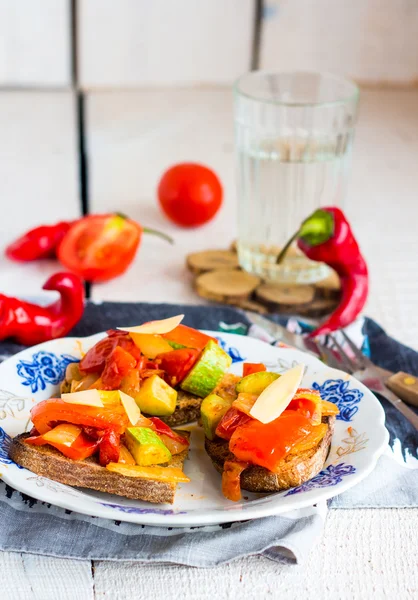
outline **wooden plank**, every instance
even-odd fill
[[[0,224],[0,244],[2,248],[11,240],[28,229],[43,223],[51,223],[64,219],[72,219],[80,214],[77,153],[75,100],[73,92],[4,92],[0,93],[0,196],[3,209]],[[60,268],[55,261],[32,264],[20,264],[7,260],[1,252],[0,263],[0,291],[4,293],[34,295],[38,294],[41,285],[49,275]]]
[[[331,71],[348,76],[360,81],[375,84],[387,84],[416,85],[418,78],[418,54],[416,50],[416,42],[418,34],[418,5],[407,0],[353,0],[348,3],[344,0],[269,0],[266,7],[262,33],[261,58],[261,68],[276,70],[302,70]]]
[[[0,86],[47,87],[68,87],[71,83],[71,23],[70,0],[7,0],[0,0]]]
[[[145,236],[135,264],[128,273],[108,283],[93,287],[94,299],[133,300],[160,302],[201,302],[190,290],[190,276],[184,265],[186,253],[207,248],[209,242],[219,247],[229,243],[235,236],[235,198],[232,111],[232,98],[229,90],[196,90],[190,89],[155,92],[105,93],[88,95],[87,130],[90,164],[90,186],[91,210],[95,212],[120,210],[145,225],[166,231],[176,239],[173,247],[158,239]],[[184,161],[200,162],[214,169],[223,181],[225,202],[220,214],[210,223],[198,230],[182,229],[170,223],[160,212],[156,198],[157,183],[164,170],[175,163]]]
[[[306,565],[273,562],[261,557],[244,558],[211,570],[209,578],[207,569],[191,568],[173,565],[141,564],[102,562],[95,563],[95,585],[96,597],[125,598],[175,598],[173,590],[182,590],[183,599],[210,600],[214,598],[221,600],[237,597],[247,600],[254,598],[279,597],[284,599],[303,598],[382,598],[386,597],[413,598],[418,584],[416,565],[418,514],[416,510],[331,510],[328,516],[323,539],[319,546],[312,551]]]
[[[1,596],[2,600],[57,600],[94,600],[94,585],[90,561],[82,561],[8,552],[0,552],[0,566],[2,574],[2,587]]]
[[[80,53],[79,72],[82,87],[86,89],[116,87],[130,87],[146,85],[170,85],[228,83],[250,68],[255,0],[177,0],[169,2],[165,0],[118,0],[83,0],[79,5],[78,24]]]

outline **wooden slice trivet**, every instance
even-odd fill
[[[210,271],[225,269],[238,268],[239,266],[237,254],[231,251],[223,250],[210,250],[191,254],[187,256],[187,265],[191,272],[197,275]]]
[[[290,286],[266,283],[259,286],[255,292],[258,299],[271,303],[277,304],[292,305],[294,306],[308,303],[313,300],[315,293],[314,287],[310,285],[294,285]]]
[[[248,298],[261,282],[259,277],[249,274],[243,271],[231,269],[224,269],[205,273],[197,277],[195,284],[198,294],[205,298],[220,302],[231,303],[244,300]]]
[[[323,280],[316,282],[315,287],[320,290],[321,294],[324,298],[334,298],[339,296],[341,287],[340,280],[336,272],[332,270],[329,276]]]
[[[339,278],[335,272],[323,280],[315,284],[299,285],[273,284],[264,282],[258,277],[241,270],[239,266],[236,251],[236,242],[233,242],[229,250],[210,250],[189,255],[186,260],[187,266],[192,273],[197,276],[194,283],[197,292],[202,298],[237,306],[241,308],[261,313],[271,312],[293,314],[310,317],[322,317],[333,311],[338,304],[341,295]],[[298,249],[291,249],[297,254]]]

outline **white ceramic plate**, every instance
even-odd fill
[[[371,472],[388,442],[388,434],[384,426],[384,412],[379,402],[365,386],[347,374],[327,367],[314,357],[297,350],[274,347],[258,340],[234,334],[207,332],[219,338],[221,344],[233,359],[232,372],[242,374],[242,361],[265,363],[269,370],[281,372],[298,363],[308,365],[302,387],[317,387],[323,398],[334,402],[340,407],[340,415],[337,420],[330,453],[321,473],[302,486],[284,492],[265,495],[243,492],[243,501],[236,503],[226,500],[221,493],[221,477],[214,469],[203,448],[203,433],[197,425],[191,425],[192,439],[189,457],[184,468],[192,483],[179,485],[174,505],[155,505],[85,489],[73,488],[36,475],[12,462],[7,454],[11,437],[29,429],[30,409],[36,403],[56,394],[67,364],[76,360],[105,334],[100,334],[82,339],[68,338],[51,341],[25,350],[0,364],[0,470],[3,480],[14,488],[39,500],[88,515],[143,524],[175,527],[208,525],[264,517],[311,505],[321,500],[330,498],[357,484]]]

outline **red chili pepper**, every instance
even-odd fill
[[[69,273],[56,273],[48,279],[42,289],[60,292],[60,298],[51,305],[44,307],[0,294],[0,340],[11,338],[22,344],[31,345],[64,336],[68,333],[81,318],[84,310],[84,286],[79,277]]]
[[[46,225],[35,228],[27,232],[9,245],[5,251],[6,256],[13,260],[25,262],[32,261],[39,259],[56,257],[56,249],[70,228],[76,221],[71,222],[63,221],[53,225]]]
[[[341,300],[339,305],[326,321],[310,334],[310,336],[324,335],[336,330],[347,326],[354,321],[364,306],[368,295],[368,269],[349,224],[343,212],[338,207],[325,207],[316,211],[303,222],[299,230],[284,247],[278,258],[277,263],[281,262],[287,250],[296,238],[298,246],[306,256],[312,260],[325,263],[338,273],[341,284]]]

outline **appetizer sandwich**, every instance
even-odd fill
[[[226,498],[236,501],[241,499],[241,489],[253,492],[276,492],[300,485],[313,477],[321,471],[329,451],[336,416],[339,412],[336,405],[322,400],[317,390],[300,388],[304,370],[304,365],[298,365],[281,376],[277,373],[267,372],[263,364],[244,364],[244,377],[235,377],[235,394],[231,395],[231,379],[227,394],[221,389],[205,398],[201,407],[201,418],[205,433],[205,448],[214,466],[222,475],[222,491]]]
[[[177,483],[190,481],[182,470],[189,446],[189,432],[174,431],[169,427],[196,420],[203,397],[218,389],[227,389],[229,376],[225,374],[231,363],[231,358],[221,349],[216,340],[198,331],[180,324],[183,315],[159,321],[149,322],[137,327],[108,331],[107,336],[92,347],[78,363],[72,363],[67,367],[65,379],[61,385],[61,398],[52,398],[35,405],[31,411],[32,431],[15,437],[11,445],[10,456],[15,462],[37,474],[68,485],[83,487],[136,499],[158,503],[173,502]]]

